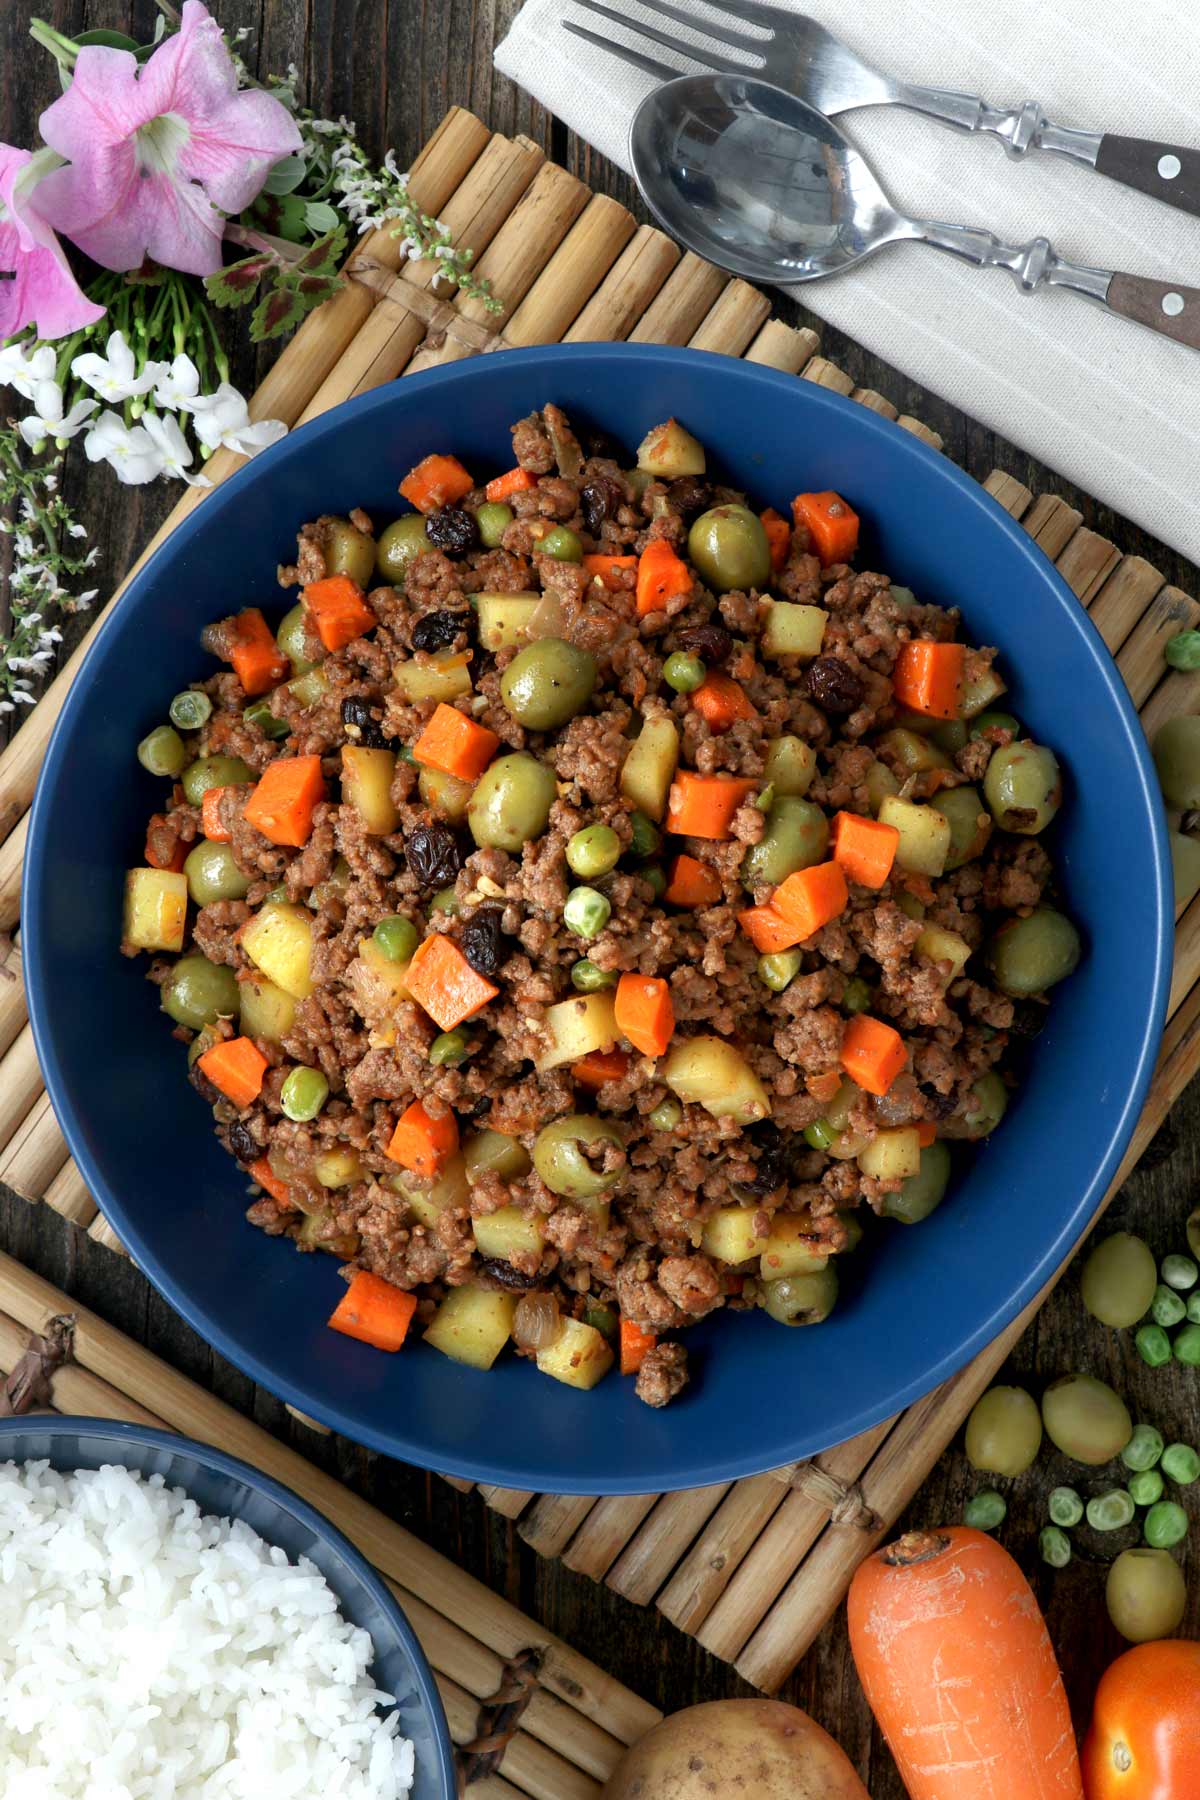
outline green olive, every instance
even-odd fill
[[[1023,835],[1040,833],[1057,814],[1062,801],[1062,777],[1057,759],[1051,750],[1025,739],[994,751],[983,781],[987,803],[997,823],[1006,831]]]
[[[966,721],[962,719],[945,720],[936,726],[930,734],[934,743],[941,749],[952,756],[965,747],[968,740],[968,726]]]
[[[377,548],[373,538],[345,519],[337,518],[330,524],[324,547],[326,570],[329,575],[346,575],[364,588],[368,586],[376,566]]]
[[[218,755],[197,759],[184,769],[181,778],[186,800],[195,807],[200,805],[206,792],[213,788],[254,782],[254,774],[241,758]]]
[[[1133,1423],[1125,1403],[1111,1387],[1089,1375],[1076,1374],[1060,1378],[1045,1390],[1042,1400],[1042,1414],[1046,1432],[1057,1448],[1074,1460],[1091,1465],[1100,1465],[1118,1456],[1133,1434]]]
[[[997,932],[990,945],[988,957],[997,984],[1005,993],[1019,997],[1040,994],[1072,973],[1078,965],[1082,952],[1081,940],[1074,924],[1064,915],[1044,906],[1024,917],[1011,920]]]
[[[512,716],[533,731],[547,731],[563,725],[582,711],[592,695],[598,671],[592,654],[560,639],[548,638],[529,644],[511,661],[500,679],[501,700]]]
[[[621,1165],[606,1170],[589,1160],[584,1149],[613,1145],[623,1150],[623,1138],[616,1125],[600,1116],[569,1115],[555,1120],[539,1131],[532,1150],[534,1168],[545,1185],[556,1194],[574,1200],[593,1198],[605,1193],[617,1179]]]
[[[838,1296],[838,1279],[835,1267],[832,1263],[822,1270],[785,1277],[762,1283],[760,1289],[761,1304],[770,1317],[785,1325],[800,1326],[819,1323],[825,1320],[833,1310]]]
[[[939,1124],[939,1132],[949,1138],[977,1141],[990,1135],[1003,1118],[1008,1102],[1008,1092],[1002,1079],[995,1071],[988,1071],[974,1083],[967,1099],[957,1112]]]
[[[1153,755],[1165,801],[1169,807],[1186,812],[1200,807],[1200,715],[1188,715],[1168,719],[1156,733],[1153,744]]]
[[[1114,1329],[1126,1329],[1143,1318],[1153,1301],[1158,1283],[1158,1271],[1153,1253],[1142,1239],[1130,1233],[1118,1232],[1107,1237],[1092,1249],[1082,1270],[1081,1293],[1085,1308],[1100,1322]]]
[[[771,566],[769,545],[762,522],[747,506],[729,503],[713,508],[697,517],[690,530],[688,540],[688,556],[705,583],[716,592],[765,588],[769,580]]]
[[[325,652],[315,640],[315,633],[310,636],[307,630],[307,613],[302,604],[297,604],[283,617],[276,634],[276,640],[281,651],[291,661],[293,678],[311,670]],[[310,653],[314,648],[317,652],[317,659]]]
[[[998,1385],[985,1393],[974,1406],[967,1423],[965,1448],[968,1460],[977,1471],[1010,1477],[1019,1476],[1035,1462],[1042,1439],[1042,1421],[1036,1401],[1022,1388]]]
[[[951,1173],[951,1155],[946,1144],[938,1139],[921,1149],[919,1170],[916,1174],[905,1179],[898,1191],[885,1194],[882,1202],[884,1215],[906,1224],[918,1223],[929,1216],[943,1200]]]
[[[946,857],[945,872],[950,873],[982,855],[993,830],[993,822],[978,790],[973,785],[940,790],[937,797],[937,808],[949,822],[951,830],[950,847]]]
[[[190,897],[200,907],[216,901],[242,899],[250,887],[250,878],[239,869],[228,844],[201,839],[194,846],[183,863]]]
[[[504,532],[514,519],[514,511],[504,502],[484,502],[474,512],[482,544],[487,550],[501,547]]]
[[[1182,1622],[1187,1602],[1186,1582],[1179,1565],[1166,1549],[1134,1548],[1121,1552],[1110,1568],[1106,1584],[1106,1604],[1110,1619],[1118,1632],[1131,1643],[1143,1643],[1172,1635]]]
[[[514,853],[545,831],[558,790],[552,769],[527,752],[518,752],[501,757],[491,764],[473,788],[467,808],[467,821],[477,846],[494,847]]]
[[[829,837],[829,822],[819,806],[799,796],[780,795],[769,810],[763,839],[748,849],[743,858],[741,868],[743,883],[750,889],[761,883],[777,885],[793,872],[819,863],[825,859]]]
[[[401,589],[404,585],[409,565],[416,557],[434,549],[426,534],[426,522],[423,514],[416,512],[399,517],[380,534],[377,545],[376,560],[377,571],[382,580]]]
[[[1168,836],[1173,872],[1175,908],[1181,909],[1190,903],[1200,889],[1200,839],[1178,831],[1170,830]]]
[[[211,962],[198,952],[179,958],[161,989],[162,1008],[178,1023],[197,1030],[221,1016],[235,1016],[239,1009],[238,984],[232,969]]]

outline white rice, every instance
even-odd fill
[[[112,1466],[65,1476],[40,1463],[0,1463],[0,1793],[4,1800],[401,1800],[413,1783],[413,1745],[399,1736],[392,1696],[379,1692],[366,1674],[374,1652],[370,1635],[340,1617],[336,1596],[311,1561],[294,1563],[242,1523],[206,1516],[183,1492]]]

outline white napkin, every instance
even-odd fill
[[[850,273],[795,289],[814,312],[1188,556],[1200,562],[1200,355],[1066,293],[1021,294],[1006,273],[971,269],[928,247],[893,246]],[[859,0],[852,7],[805,0],[806,9],[872,63],[896,77],[980,94],[997,106],[1035,98],[1056,123],[1189,145],[1200,144],[1200,5],[1190,0],[1053,0]],[[1011,161],[994,140],[972,138],[894,108],[876,107],[841,116],[841,123],[872,161],[898,206],[915,214],[981,226],[1015,242],[1044,233],[1060,254],[1077,261],[1200,286],[1200,220],[1041,152]],[[528,0],[495,55],[496,65],[605,155],[628,169],[627,132],[633,110],[654,80],[561,29],[564,14],[613,38],[634,37],[566,0]],[[679,49],[642,48],[686,72],[685,30],[667,22]],[[631,21],[648,16],[635,0],[613,0]],[[699,22],[720,8],[684,0]]]

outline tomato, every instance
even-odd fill
[[[1200,1643],[1162,1639],[1133,1648],[1118,1658],[1103,1675],[1096,1694],[1092,1723],[1084,1745],[1082,1760],[1086,1800],[1189,1800],[1200,1795]]]

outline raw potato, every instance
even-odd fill
[[[490,1369],[508,1340],[517,1303],[516,1295],[467,1286],[450,1289],[424,1334],[424,1340],[453,1360],[478,1369]]]
[[[241,1030],[247,1036],[278,1043],[292,1029],[296,1007],[296,999],[262,975],[251,975],[239,983],[240,1017]]]
[[[931,876],[938,876],[943,873],[950,846],[950,825],[944,815],[929,805],[889,797],[884,799],[878,810],[879,821],[895,826],[900,835],[895,861],[902,869]]]
[[[760,1270],[763,1280],[771,1280],[819,1271],[828,1265],[828,1256],[814,1247],[810,1232],[810,1220],[798,1214],[776,1214],[772,1220],[769,1234],[762,1248]]]
[[[554,1344],[536,1353],[536,1362],[539,1370],[572,1387],[587,1390],[595,1386],[609,1370],[614,1360],[613,1352],[606,1339],[596,1328],[578,1320],[566,1319]]]
[[[703,1224],[702,1247],[713,1257],[728,1264],[735,1265],[743,1263],[764,1252],[768,1245],[768,1238],[757,1235],[754,1229],[754,1220],[761,1209],[754,1206],[730,1205],[719,1209]]]
[[[290,903],[272,902],[264,905],[242,930],[241,943],[246,955],[267,978],[296,999],[308,998],[313,988],[311,969],[312,939],[312,918],[306,908]]]
[[[625,1754],[603,1790],[601,1800],[871,1800],[849,1761],[830,1735],[798,1708],[766,1698],[710,1702],[691,1707],[664,1720]]]
[[[619,1035],[615,1018],[615,999],[612,991],[603,991],[565,1000],[547,1008],[543,1018],[543,1032],[550,1048],[536,1060],[535,1066],[539,1073],[582,1058],[593,1051],[610,1049]]]
[[[917,953],[932,962],[943,963],[948,962],[952,965],[950,974],[947,978],[947,985],[960,975],[971,954],[971,946],[957,933],[936,925],[927,925],[916,940],[915,947]]]
[[[746,1126],[771,1115],[770,1099],[763,1085],[735,1046],[718,1037],[702,1035],[680,1041],[671,1050],[660,1071],[662,1078],[681,1101],[701,1104],[714,1118],[731,1117]]]
[[[665,424],[654,427],[644,438],[637,451],[637,467],[654,477],[669,481],[679,476],[704,474],[706,469],[705,451],[697,439],[672,417]]]
[[[398,813],[389,795],[395,771],[396,755],[392,750],[347,744],[342,748],[342,798],[358,812],[364,828],[369,834],[385,836],[395,831],[398,823]]]
[[[431,657],[403,660],[394,665],[393,678],[402,695],[411,703],[426,699],[448,703],[471,692],[468,652],[446,652]]]
[[[622,768],[620,786],[623,798],[656,822],[661,822],[665,813],[669,788],[674,777],[679,751],[679,735],[674,721],[666,715],[655,715],[645,721],[640,734],[631,746]]]
[[[513,594],[480,593],[475,597],[478,619],[479,645],[492,652],[503,648],[518,647],[529,641],[529,622],[542,597],[532,591]]]
[[[920,1165],[920,1144],[919,1133],[915,1125],[880,1129],[858,1154],[858,1164],[864,1175],[881,1180],[904,1180],[918,1173]]]
[[[472,1228],[476,1246],[480,1255],[486,1258],[511,1260],[515,1254],[540,1253],[544,1243],[544,1232],[539,1223],[513,1204],[472,1220]]]
[[[134,948],[150,951],[182,951],[188,895],[187,880],[185,874],[149,867],[129,870],[126,876],[123,941]]]
[[[799,738],[791,735],[785,735],[767,744],[763,780],[764,788],[773,787],[776,796],[802,796],[806,795],[816,771],[817,763],[816,752]]]
[[[816,657],[822,646],[828,615],[824,609],[809,605],[775,601],[770,604],[761,641],[763,655],[776,657],[787,656]]]

